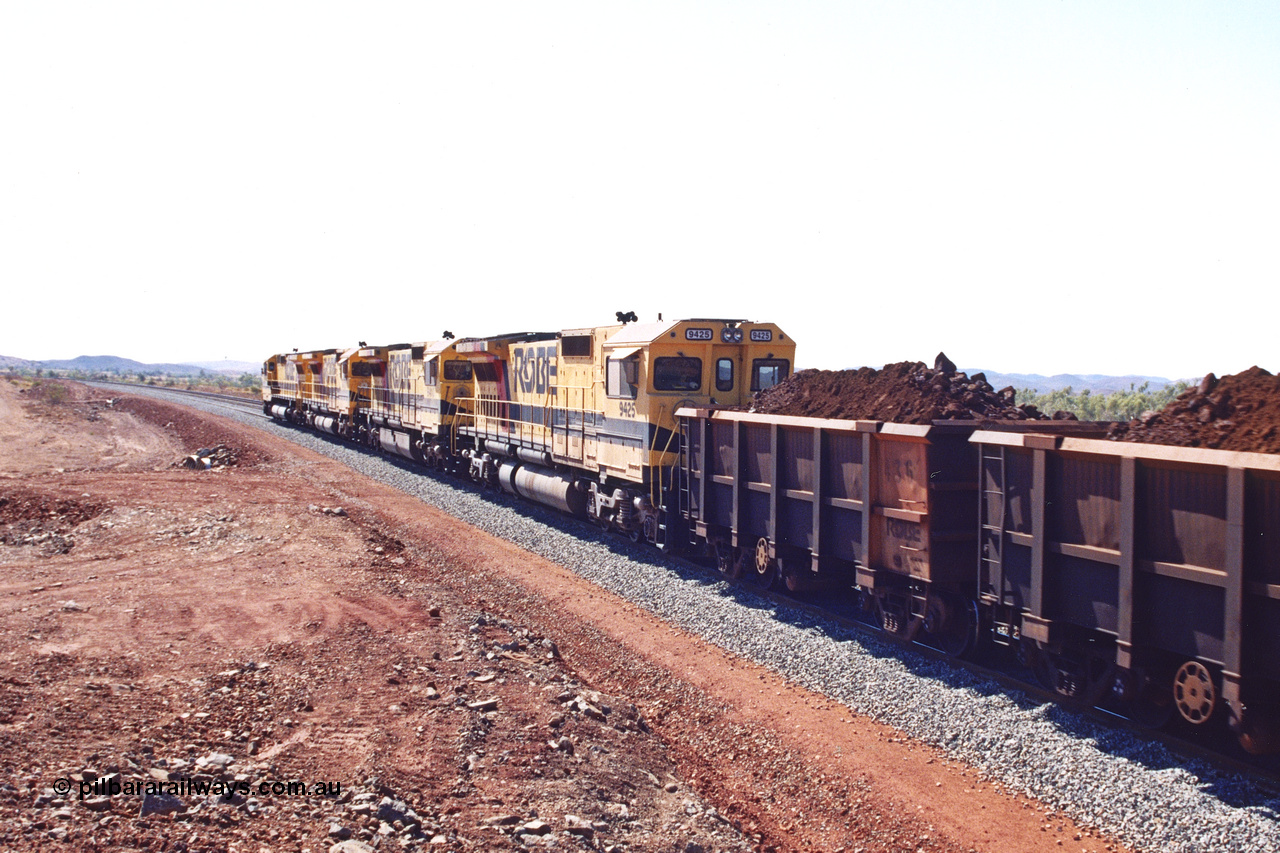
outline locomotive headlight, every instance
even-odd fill
[[[735,343],[740,343],[743,339],[743,331],[739,328],[733,330],[733,339]]]
[[[730,343],[733,342],[733,334],[734,330],[730,327],[727,326],[722,329],[721,336],[722,342]]]

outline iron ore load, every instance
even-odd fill
[[[1063,700],[1107,707],[1144,725],[1159,726],[1174,718],[1197,730],[1227,725],[1250,753],[1280,749],[1280,462],[1278,454],[1141,443],[1141,423],[1107,437],[1108,425],[1045,416],[939,357],[932,368],[908,362],[876,370],[792,373],[796,345],[776,324],[697,319],[434,341],[277,354],[264,364],[264,413],[459,475],[588,520],[632,539],[710,559],[721,573],[765,586],[853,591],[890,637],[923,642],[957,657],[981,644],[1007,647]],[[1179,404],[1197,412],[1207,392]],[[1243,401],[1246,395],[1225,376],[1221,384]],[[1212,404],[1218,414],[1229,411],[1221,391]]]

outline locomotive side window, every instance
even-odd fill
[[[715,386],[717,391],[724,392],[732,391],[734,384],[734,361],[730,358],[719,358],[716,363],[716,373]]]
[[[785,359],[753,359],[751,388],[752,392],[764,390],[778,384],[786,378],[789,372],[789,361]]]
[[[560,354],[565,357],[590,357],[592,353],[592,335],[566,335],[561,338],[561,345]]]
[[[433,358],[424,362],[424,381],[427,386],[436,386],[438,382],[439,358]]]
[[[466,360],[455,359],[444,362],[444,377],[446,381],[470,381],[472,378],[472,363]],[[493,375],[487,379],[487,381],[496,381],[496,371],[490,371]],[[486,376],[482,376],[481,379],[486,380]]]
[[[606,373],[606,393],[608,397],[636,399],[638,391],[638,358],[632,357],[623,359],[608,359]]]
[[[697,391],[701,389],[702,363],[701,358],[691,357],[659,357],[654,360],[654,388],[658,391]]]

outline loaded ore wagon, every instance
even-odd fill
[[[683,408],[685,504],[694,541],[706,542],[720,571],[728,576],[749,578],[767,587],[780,578],[790,590],[827,586],[856,586],[886,632],[907,639],[923,636],[950,653],[960,654],[975,641],[980,622],[976,606],[976,570],[979,542],[978,448],[969,440],[978,422],[941,420],[930,424],[898,424],[864,420],[840,420]],[[1044,429],[1098,432],[1098,428],[1076,423],[1047,422]]]
[[[978,596],[991,615],[996,637],[1022,644],[1042,681],[1062,695],[1095,702],[1118,701],[1134,719],[1158,724],[1175,712],[1190,724],[1203,725],[1221,708],[1249,751],[1262,751],[1275,745],[1274,723],[1280,710],[1280,455],[979,431],[971,439],[980,450],[983,491]]]

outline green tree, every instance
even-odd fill
[[[1052,414],[1058,411],[1066,411],[1075,414],[1080,420],[1097,421],[1126,421],[1134,419],[1146,411],[1162,409],[1190,386],[1184,382],[1178,382],[1152,392],[1147,382],[1137,388],[1131,384],[1129,390],[1112,392],[1108,394],[1093,394],[1090,389],[1083,389],[1078,393],[1069,387],[1040,395],[1036,389],[1020,389],[1017,393],[1018,402],[1033,404],[1043,413]]]

